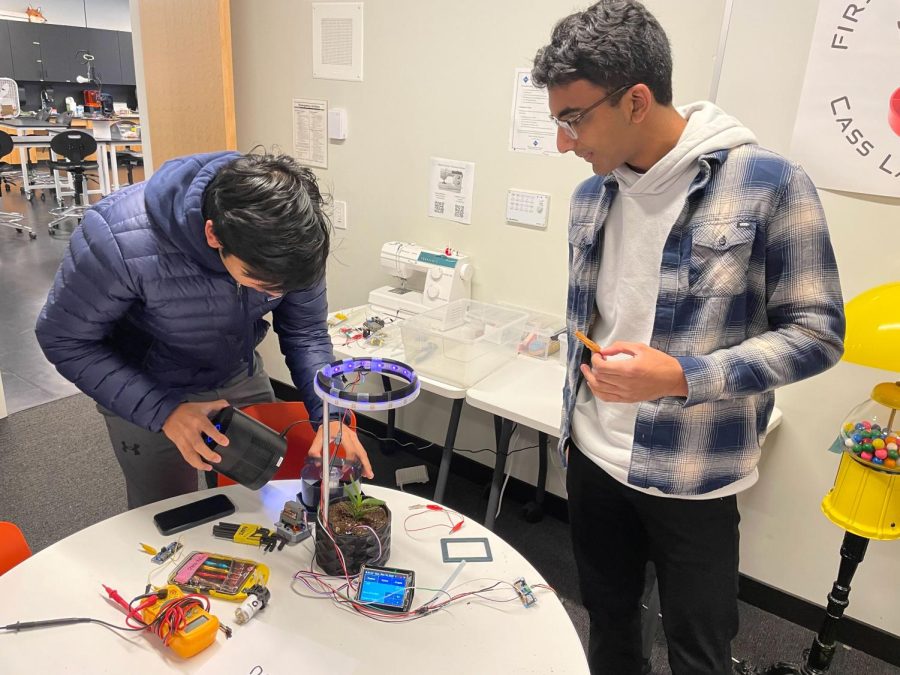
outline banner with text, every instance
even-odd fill
[[[857,0],[856,4],[842,0],[820,0],[816,25],[791,146],[791,158],[804,166],[818,188],[900,197],[900,37],[900,0]]]

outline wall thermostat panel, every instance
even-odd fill
[[[506,218],[507,222],[542,228],[546,228],[548,221],[550,194],[510,189],[507,197]]]

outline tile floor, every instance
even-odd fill
[[[51,190],[46,191],[46,201],[36,198],[29,204],[15,187],[9,192],[3,191],[0,197],[0,211],[24,213],[22,223],[32,226],[37,235],[35,241],[13,229],[0,226],[0,372],[8,415],[13,413],[76,393],[76,387],[60,376],[44,356],[34,336],[34,325],[68,245],[68,234],[48,235],[47,225],[53,217],[49,210],[56,205]],[[137,168],[134,180],[143,180],[142,168]],[[127,185],[127,177],[123,169],[120,173],[121,185]]]

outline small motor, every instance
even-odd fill
[[[235,611],[235,620],[237,624],[242,625],[246,623],[259,611],[265,608],[269,602],[270,598],[270,591],[263,585],[257,584],[246,590],[247,596],[240,606]]]
[[[303,505],[299,502],[295,501],[287,501],[284,506],[279,518],[279,522],[275,523],[277,536],[285,543],[292,545],[296,544],[310,536],[310,528],[308,523],[307,512]],[[284,546],[283,542],[279,550]]]

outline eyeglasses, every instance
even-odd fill
[[[630,84],[621,87],[603,97],[583,110],[573,117],[567,120],[562,120],[552,115],[550,117],[557,126],[565,132],[567,136],[574,140],[578,138],[578,134],[575,128],[584,118],[586,115],[614,96],[636,85]]]

